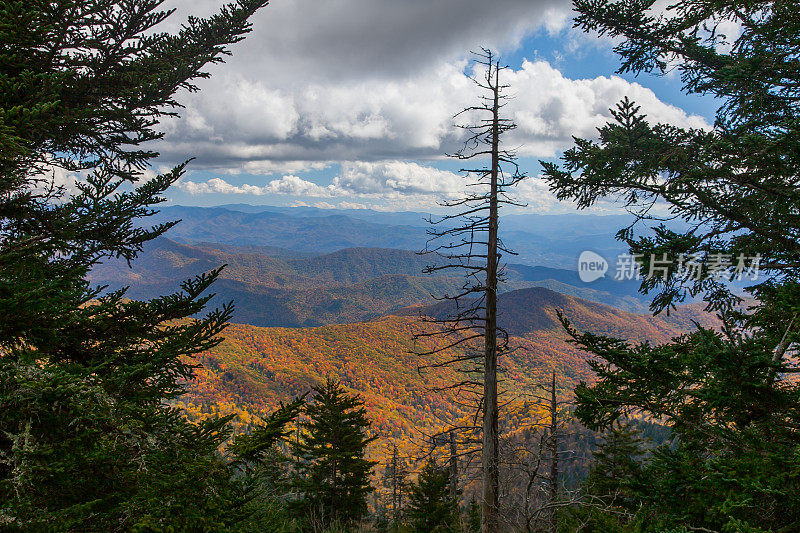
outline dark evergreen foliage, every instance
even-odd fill
[[[576,331],[564,320],[575,342],[595,357],[591,363],[599,378],[597,384],[577,387],[578,417],[592,428],[607,427],[625,413],[639,412],[669,424],[675,439],[674,447],[658,449],[644,467],[647,489],[640,493],[649,528],[657,530],[676,528],[741,531],[794,530],[800,527],[800,513],[795,502],[800,498],[800,389],[792,376],[800,371],[791,346],[798,340],[800,301],[800,150],[800,19],[792,2],[681,0],[661,15],[648,0],[576,0],[576,26],[617,38],[623,73],[680,71],[686,92],[715,96],[720,104],[713,130],[689,130],[670,125],[649,123],[638,105],[625,99],[613,112],[614,121],[599,129],[599,141],[576,139],[575,147],[564,153],[564,167],[544,162],[546,178],[555,194],[587,208],[603,197],[618,197],[638,216],[638,224],[619,231],[647,275],[665,255],[672,263],[665,273],[643,279],[642,291],[654,293],[652,309],[660,313],[689,295],[701,295],[724,321],[719,331],[701,328],[666,345],[630,344],[618,339]],[[736,270],[713,267],[723,259],[736,266],[740,257],[760,257],[760,277],[749,290],[756,303],[747,310],[725,284]],[[636,228],[660,217],[683,219],[691,230],[680,234],[660,224],[644,235]],[[679,269],[680,259],[694,258],[702,266],[695,277]],[[738,36],[725,28],[740,28]]]
[[[481,513],[480,506],[473,496],[468,505],[464,528],[466,533],[480,533],[481,527]]]
[[[367,435],[371,424],[366,415],[366,411],[360,398],[347,392],[341,384],[329,379],[324,385],[313,388],[313,397],[305,408],[306,419],[301,424],[302,436],[294,446],[295,470],[291,483],[292,489],[297,492],[298,498],[292,507],[298,516],[303,518],[307,525],[320,529],[336,524],[346,525],[355,523],[364,517],[367,511],[367,496],[373,489],[369,483],[369,477],[376,462],[365,459],[366,446],[378,437]]]
[[[146,143],[160,138],[158,119],[175,113],[178,104],[173,95],[180,89],[195,90],[192,81],[206,76],[202,68],[218,61],[250,28],[248,19],[266,0],[240,0],[207,19],[191,18],[177,34],[158,32],[158,25],[172,12],[160,9],[161,0],[124,1],[11,1],[0,6],[0,337],[0,522],[12,530],[105,531],[227,530],[236,517],[224,508],[241,495],[216,447],[229,436],[225,419],[193,425],[167,403],[182,393],[181,381],[191,378],[193,366],[188,356],[214,346],[232,310],[227,306],[198,320],[185,320],[201,312],[209,296],[201,296],[219,274],[218,269],[184,282],[178,293],[144,302],[128,301],[123,290],[104,295],[84,280],[91,267],[111,256],[132,260],[144,243],[164,233],[172,224],[142,227],[138,219],[153,213],[165,189],[183,174],[185,163],[147,181],[142,179],[154,154]],[[76,186],[62,186],[58,176],[74,172]]]
[[[597,450],[593,451],[594,460],[586,480],[586,487],[589,494],[602,500],[604,504],[634,513],[640,503],[639,496],[646,487],[642,484],[643,478],[641,463],[646,451],[638,431],[630,425],[616,425],[604,433],[602,442],[598,444]]]
[[[287,510],[288,491],[291,469],[291,460],[285,452],[285,442],[291,433],[290,424],[295,423],[297,418],[305,404],[305,395],[287,404],[283,404],[260,423],[232,440],[227,448],[233,459],[230,463],[241,486],[242,497],[234,503],[241,508],[228,508],[228,512],[242,517],[241,522],[237,524],[237,531],[244,533],[265,531],[265,527],[270,527],[275,531],[291,531],[295,524]]]
[[[438,467],[433,461],[428,461],[419,474],[417,482],[410,487],[409,500],[406,512],[407,520],[413,533],[439,533],[459,531],[459,512],[458,501],[453,499],[450,490],[450,479],[447,467]]]

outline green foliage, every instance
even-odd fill
[[[651,252],[657,257],[699,254],[702,259],[718,253],[734,256],[761,254],[763,270],[797,274],[796,254],[800,252],[797,179],[800,160],[797,155],[798,121],[800,22],[789,3],[760,0],[741,3],[732,1],[684,0],[676,3],[664,18],[647,10],[649,3],[636,0],[576,0],[577,26],[621,39],[617,49],[623,59],[622,72],[664,72],[669,61],[681,72],[685,90],[720,98],[721,105],[712,131],[649,123],[639,106],[626,99],[613,110],[614,120],[599,129],[599,141],[576,139],[576,146],[564,153],[564,168],[544,162],[546,180],[560,198],[573,199],[586,208],[605,196],[621,197],[630,209],[645,217],[652,202],[665,202],[674,216],[684,219],[694,229],[684,235],[660,226],[651,236],[637,237],[633,227],[621,230],[619,234],[641,258],[647,272]],[[684,284],[673,267],[666,281],[657,276],[644,282],[644,289],[660,289],[653,308],[658,311],[683,298],[687,289],[694,294],[706,294],[717,309],[731,304],[731,295],[709,271],[707,262],[699,279]],[[738,38],[725,24],[741,26]]]
[[[376,462],[365,459],[366,446],[378,437],[366,435],[372,423],[367,418],[363,403],[358,396],[348,394],[340,383],[328,379],[324,385],[313,388],[314,396],[305,409],[306,420],[301,423],[302,438],[292,446],[295,459],[291,488],[300,495],[292,506],[311,528],[329,527],[334,524],[350,525],[363,518],[367,511],[367,495],[373,490],[369,483],[369,477]]]
[[[450,480],[447,468],[438,466],[431,460],[424,467],[420,473],[416,484],[411,485],[406,512],[406,517],[413,533],[436,533],[453,532],[459,530],[459,512],[458,501],[453,499],[450,492]]]
[[[591,353],[598,383],[577,387],[578,417],[592,428],[607,427],[625,413],[639,412],[669,424],[676,441],[673,447],[657,449],[643,467],[642,515],[651,530],[708,529],[730,531],[796,530],[799,526],[800,470],[800,389],[794,376],[800,369],[789,348],[798,337],[800,225],[800,158],[797,150],[800,128],[800,24],[795,7],[788,2],[683,0],[673,4],[663,16],[638,0],[576,0],[577,26],[618,38],[617,52],[623,57],[621,71],[662,73],[676,67],[688,92],[714,96],[721,102],[713,130],[686,129],[664,124],[650,125],[640,107],[626,99],[613,112],[613,121],[599,129],[599,141],[579,139],[564,155],[564,166],[544,162],[545,177],[558,196],[587,207],[606,196],[620,197],[641,222],[654,217],[653,205],[666,205],[670,217],[682,219],[691,230],[681,234],[661,224],[641,234],[634,225],[617,233],[639,257],[644,273],[665,255],[675,261],[664,276],[645,277],[641,290],[655,294],[651,308],[657,313],[690,296],[702,295],[710,308],[719,312],[723,325],[714,329],[699,328],[666,344],[630,343],[613,337],[580,332],[564,321],[576,345]],[[747,310],[726,284],[734,272],[714,270],[714,259],[758,256],[761,277],[748,289],[756,304]],[[679,258],[694,258],[702,265],[697,276],[687,276],[677,267]]]
[[[290,431],[287,426],[296,419],[305,404],[305,394],[286,405],[281,403],[280,407],[263,420],[261,424],[251,427],[249,433],[238,435],[230,445],[229,450],[237,459],[241,463],[246,465],[263,461],[264,456],[280,441],[289,435]]]
[[[637,431],[630,426],[617,425],[604,433],[603,440],[592,454],[594,459],[586,480],[586,488],[589,495],[599,498],[607,505],[620,508],[631,513],[635,512],[640,502],[639,496],[643,490],[641,461],[645,452],[641,439]]]
[[[227,6],[209,19],[192,19],[175,35],[159,32],[157,27],[169,14],[157,1],[5,1],[0,8],[0,201],[0,512],[4,526],[21,530],[144,531],[229,530],[236,518],[228,509],[240,490],[216,449],[229,435],[226,418],[193,425],[166,403],[184,392],[181,383],[193,376],[192,354],[215,346],[232,310],[227,306],[191,322],[183,319],[201,313],[209,297],[202,295],[219,275],[218,268],[184,282],[178,293],[144,302],[129,301],[122,290],[104,296],[85,279],[92,267],[110,257],[132,260],[146,242],[164,233],[172,223],[142,228],[137,219],[151,215],[163,192],[184,173],[184,164],[144,182],[140,181],[155,154],[142,144],[162,137],[156,122],[178,106],[172,95],[180,88],[193,89],[192,81],[206,76],[201,69],[219,60],[249,29],[248,18],[267,2],[246,0]],[[77,180],[74,188],[59,185],[60,173]]]
[[[628,523],[615,513],[596,506],[587,505],[578,507],[568,507],[558,512],[558,532],[563,533],[571,533],[577,531],[592,533],[639,533],[643,531],[642,523]],[[652,531],[665,531],[653,527]]]
[[[235,512],[243,518],[237,525],[237,531],[243,533],[264,531],[264,524],[270,524],[271,530],[277,532],[290,533],[297,530],[297,525],[290,515],[286,503],[286,497],[291,469],[291,460],[285,453],[285,441],[291,432],[290,425],[295,423],[305,404],[305,394],[286,404],[281,403],[278,409],[261,419],[259,423],[248,425],[246,431],[238,435],[229,442],[226,452],[231,458],[229,465],[236,470],[237,478],[240,483],[243,496],[237,503],[243,507]]]
[[[467,510],[467,514],[464,527],[466,533],[480,533],[481,527],[481,513],[480,506],[474,496],[470,500]]]

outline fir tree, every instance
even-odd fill
[[[431,460],[425,465],[420,473],[416,484],[412,485],[410,489],[406,514],[410,527],[414,533],[439,533],[459,531],[459,514],[458,501],[452,498],[450,478],[447,468],[438,466]]]
[[[305,404],[305,395],[285,405],[281,404],[279,408],[255,426],[232,440],[228,447],[228,452],[235,458],[231,463],[241,483],[242,498],[241,498],[243,521],[236,526],[239,532],[262,532],[267,524],[276,531],[280,530],[281,523],[287,526],[292,522],[286,510],[286,498],[290,469],[290,460],[278,444],[283,442],[292,433],[288,426],[294,422]]]
[[[465,531],[468,533],[480,533],[481,529],[481,511],[480,506],[473,495],[468,505],[465,527]]]
[[[790,377],[800,370],[790,347],[800,339],[800,262],[800,159],[797,148],[800,135],[800,23],[794,2],[680,0],[661,13],[647,0],[576,0],[577,26],[616,38],[624,73],[680,71],[685,91],[715,97],[720,104],[713,129],[688,129],[666,124],[651,124],[640,107],[626,99],[613,110],[613,121],[599,129],[599,140],[576,139],[575,146],[564,154],[564,167],[544,162],[546,179],[558,196],[587,207],[604,197],[621,198],[638,220],[618,233],[638,258],[645,275],[641,291],[654,293],[652,311],[660,312],[690,296],[701,296],[723,321],[720,330],[699,329],[666,345],[637,344],[568,329],[576,343],[594,356],[591,362],[599,381],[576,388],[577,416],[592,428],[607,427],[625,413],[642,412],[669,425],[676,440],[674,447],[657,449],[648,465],[644,504],[665,529],[678,528],[739,531],[796,530],[800,525],[798,473],[800,469],[800,386]],[[725,282],[757,262],[760,274],[748,289],[756,304],[747,310]],[[642,225],[659,217],[653,206],[665,206],[670,219],[680,218],[690,229],[684,233],[662,224],[640,230]]]
[[[133,260],[144,243],[164,233],[171,225],[148,227],[142,221],[162,199],[161,194],[183,174],[185,163],[147,181],[140,181],[156,154],[144,144],[159,139],[158,118],[174,114],[179,103],[172,97],[180,88],[194,90],[193,80],[205,77],[204,66],[221,61],[229,46],[250,30],[248,19],[266,0],[240,0],[207,19],[191,18],[177,34],[165,34],[157,28],[172,12],[160,9],[161,1],[11,1],[0,5],[0,295],[0,510],[4,527],[26,530],[126,531],[133,530],[228,530],[237,517],[229,510],[238,490],[216,449],[229,433],[224,419],[192,425],[168,403],[183,392],[181,382],[192,377],[191,354],[214,347],[231,311],[228,306],[195,320],[184,320],[201,312],[210,296],[203,296],[220,271],[216,270],[183,283],[178,293],[146,302],[128,301],[123,290],[104,295],[84,279],[93,266],[111,256]],[[61,186],[60,175],[76,179],[74,188]]]
[[[348,394],[341,384],[329,378],[323,386],[313,388],[314,396],[305,409],[306,420],[301,423],[301,439],[294,445],[295,471],[291,487],[300,495],[293,508],[308,522],[316,526],[327,527],[335,523],[346,525],[356,522],[364,517],[367,511],[367,496],[373,490],[369,483],[369,477],[376,462],[365,459],[366,446],[378,437],[367,435],[371,425],[361,399],[355,395]]]
[[[616,425],[604,433],[603,440],[592,453],[594,460],[590,468],[586,481],[587,494],[600,498],[606,505],[617,507],[633,513],[638,506],[641,497],[643,470],[641,462],[645,451],[638,431],[629,425]]]

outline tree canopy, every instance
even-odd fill
[[[576,26],[616,38],[622,72],[663,74],[677,69],[687,92],[712,96],[720,103],[713,129],[688,129],[669,124],[650,124],[643,109],[626,99],[613,110],[613,121],[599,129],[598,140],[577,139],[563,157],[563,165],[543,162],[546,180],[559,198],[572,200],[585,209],[601,199],[615,198],[637,216],[637,222],[617,234],[629,244],[645,275],[641,290],[654,294],[652,309],[659,313],[690,295],[702,297],[723,321],[721,329],[698,329],[665,345],[631,344],[615,338],[578,332],[564,320],[575,343],[590,353],[598,383],[577,387],[578,416],[592,428],[607,427],[624,414],[639,412],[670,424],[676,442],[655,452],[647,470],[649,488],[640,497],[662,526],[755,531],[797,527],[800,519],[796,509],[800,410],[793,344],[798,338],[800,198],[800,20],[790,2],[682,0],[660,12],[651,1],[575,0]],[[744,300],[726,283],[739,275],[736,266],[747,258],[759,267],[759,276],[748,290],[751,300]],[[680,232],[667,222],[676,218],[690,228]],[[689,259],[698,267],[687,271]]]
[[[154,177],[149,167],[156,155],[150,143],[162,137],[158,121],[177,112],[179,90],[197,90],[194,81],[207,76],[204,67],[219,62],[250,29],[249,18],[268,2],[261,0],[239,0],[206,19],[191,17],[176,34],[159,31],[160,24],[174,11],[161,8],[162,0],[118,1],[5,1],[0,8],[0,256],[0,515],[5,526],[26,530],[54,529],[87,531],[227,529],[235,518],[221,509],[238,498],[229,467],[216,451],[228,435],[226,418],[193,424],[168,403],[183,391],[182,382],[192,376],[191,355],[215,345],[232,309],[228,306],[196,319],[210,296],[203,295],[220,272],[215,270],[184,282],[177,293],[143,302],[126,300],[124,290],[108,292],[85,281],[90,268],[109,257],[135,258],[144,243],[164,233],[172,224],[147,227],[144,220],[163,199],[161,194],[184,173],[186,162]]]

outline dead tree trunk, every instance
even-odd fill
[[[480,443],[482,490],[481,499],[482,533],[497,533],[500,527],[499,488],[499,426],[498,359],[507,347],[508,335],[497,324],[497,287],[502,275],[500,260],[501,253],[513,253],[504,246],[499,236],[499,212],[501,205],[521,205],[510,198],[509,189],[526,177],[519,170],[514,153],[501,147],[501,136],[517,126],[511,120],[500,116],[505,99],[502,93],[507,86],[500,84],[500,71],[504,68],[488,49],[478,56],[477,63],[486,67],[485,77],[472,79],[485,92],[478,104],[461,111],[471,120],[471,124],[459,126],[470,133],[461,150],[451,155],[457,159],[486,161],[480,168],[461,168],[469,181],[463,198],[441,203],[446,207],[456,207],[461,212],[445,216],[433,223],[451,227],[438,231],[429,229],[430,240],[424,253],[434,253],[445,263],[427,266],[425,272],[432,273],[447,269],[459,269],[465,273],[465,282],[457,294],[443,297],[455,302],[454,308],[443,315],[425,319],[446,327],[420,333],[416,337],[449,336],[445,347],[417,353],[422,356],[445,352],[453,356],[447,360],[433,362],[420,368],[439,368],[446,365],[456,365],[468,377],[445,388],[458,389],[459,401],[465,397],[476,409],[473,423],[455,428],[468,435],[468,442]],[[449,239],[448,243],[436,240],[437,246],[429,246],[436,239]]]
[[[558,459],[558,405],[556,397],[556,377],[555,372],[553,372],[551,384],[551,393],[549,409],[551,421],[550,428],[550,456],[551,462],[550,467],[549,506],[550,504],[549,523],[551,533],[556,533],[557,529],[557,520],[556,513],[558,497],[558,474],[559,470]]]
[[[499,503],[498,498],[499,486],[498,415],[499,417],[497,375],[497,281],[498,251],[497,247],[498,229],[498,186],[499,164],[499,69],[496,69],[493,90],[491,141],[491,161],[487,260],[485,294],[486,301],[484,349],[484,395],[482,463],[483,473],[482,500],[483,522],[482,529],[484,533],[496,533],[499,527]]]
[[[449,462],[450,493],[452,501],[458,501],[458,456],[455,438],[455,434],[452,430],[449,434],[450,453]]]
[[[392,531],[397,531],[401,517],[403,489],[405,484],[405,480],[408,473],[404,462],[398,453],[396,444],[393,444],[391,454],[386,464],[382,482],[384,487],[389,490],[391,502],[391,511]]]

